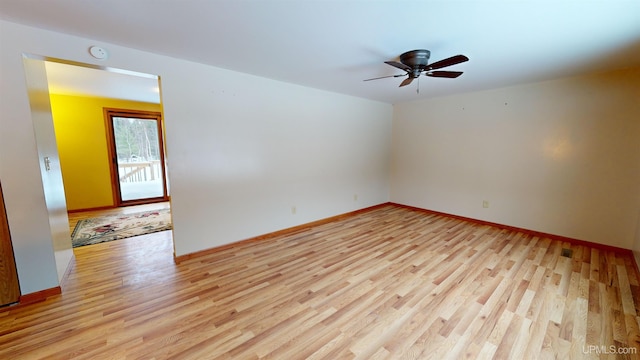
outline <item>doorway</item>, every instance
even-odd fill
[[[69,210],[105,209],[114,207],[105,133],[104,107],[127,108],[132,103],[149,105],[143,108],[161,113],[160,76],[46,57],[24,54],[24,63],[39,159],[53,245],[54,257],[59,284],[74,256],[69,225]],[[69,194],[73,190],[77,195],[74,199],[82,201],[86,198],[97,199],[97,204],[76,203],[75,207],[70,208]],[[53,272],[38,274],[38,283],[55,283]],[[71,171],[63,171],[63,162],[70,155],[79,157],[66,162],[74,167]],[[58,110],[55,114],[66,120],[66,129],[58,128],[58,118],[54,119],[54,110]],[[49,265],[43,257],[41,269]],[[75,97],[83,98],[82,103],[76,102]],[[60,102],[65,97],[68,101]]]
[[[60,154],[68,211],[72,212],[93,210],[167,200],[169,190],[165,164],[163,124],[159,77],[120,69],[106,68],[77,63],[47,59],[46,63],[57,144]],[[114,140],[114,128],[121,136],[129,136],[129,154],[125,160],[116,148],[118,142]],[[144,178],[156,185],[154,192],[136,196],[128,196],[134,193],[130,190],[139,184]],[[116,117],[138,119],[128,126],[113,126],[113,121],[108,118],[108,111]],[[125,131],[137,126],[142,131],[141,135]],[[149,149],[149,143],[159,141],[157,149]],[[144,186],[142,192],[150,187]],[[141,141],[149,139],[146,144]]]
[[[164,149],[162,138],[162,118],[161,113],[155,112],[105,108],[105,119],[107,130],[107,140],[111,162],[111,170],[112,184],[116,206],[123,206],[164,201],[168,201],[165,172]]]

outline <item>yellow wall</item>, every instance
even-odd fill
[[[104,115],[103,107],[135,110],[154,111],[162,112],[161,105],[157,104],[93,97],[85,97],[51,94],[51,106],[60,159],[68,210],[87,209],[114,206],[111,184]]]

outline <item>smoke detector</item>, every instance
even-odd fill
[[[89,53],[95,58],[99,60],[105,60],[108,56],[107,50],[101,47],[95,46],[93,46],[89,48]]]

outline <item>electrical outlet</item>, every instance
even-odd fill
[[[482,204],[483,208],[489,208],[489,201],[485,200],[483,200]]]

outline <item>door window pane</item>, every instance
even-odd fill
[[[164,197],[164,186],[160,142],[158,121],[154,119],[142,119],[127,117],[113,117],[114,140],[116,149],[116,159],[120,189],[121,201],[128,201]]]

